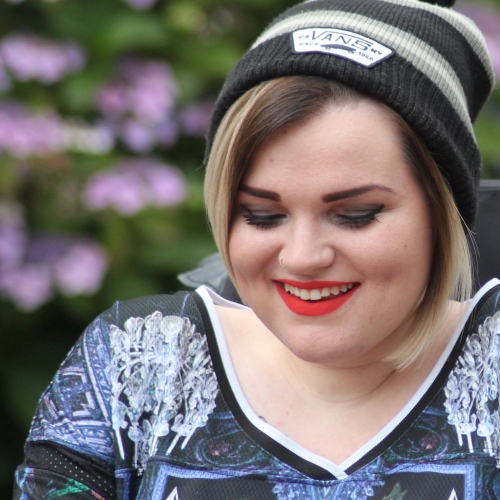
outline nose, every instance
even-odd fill
[[[287,233],[286,241],[283,245],[280,254],[280,263],[289,271],[298,275],[311,276],[318,272],[331,266],[335,260],[335,249],[327,228],[321,228],[321,224],[316,224],[309,221],[304,221],[289,225],[290,229]]]

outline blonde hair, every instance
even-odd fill
[[[230,275],[237,288],[228,251],[229,236],[234,202],[241,182],[255,152],[273,133],[286,124],[305,120],[328,109],[337,108],[363,100],[367,100],[381,107],[396,123],[400,132],[404,156],[426,195],[433,226],[432,264],[425,293],[411,320],[411,333],[387,359],[398,369],[406,368],[416,361],[430,345],[443,320],[450,299],[464,301],[470,298],[472,286],[472,272],[470,251],[466,236],[468,230],[462,221],[449,186],[433,157],[423,142],[401,116],[381,102],[352,88],[338,82],[319,77],[303,76],[292,76],[279,78],[259,84],[241,96],[226,113],[216,133],[207,166],[205,185],[205,202],[215,241]]]

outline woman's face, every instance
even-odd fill
[[[406,333],[407,325],[425,290],[431,264],[432,228],[425,196],[413,173],[404,160],[398,127],[381,108],[367,100],[341,108],[326,111],[302,123],[295,123],[278,130],[258,150],[243,180],[235,204],[229,242],[229,253],[238,288],[244,300],[264,324],[290,351],[303,360],[326,365],[351,366],[384,358]]]

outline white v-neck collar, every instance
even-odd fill
[[[238,380],[215,305],[238,309],[250,309],[240,304],[226,300],[204,285],[195,290],[203,300],[209,314],[218,346],[225,373],[237,402],[241,410],[252,424],[263,433],[301,458],[322,468],[340,479],[348,477],[346,470],[358,461],[375,447],[384,439],[401,423],[427,392],[440,372],[458,340],[463,329],[473,310],[481,298],[492,288],[500,283],[499,279],[493,279],[483,286],[472,299],[447,345],[435,366],[412,398],[393,419],[370,440],[339,465],[306,449],[272,426],[262,420],[251,407],[244,393]]]

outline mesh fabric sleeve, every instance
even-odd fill
[[[103,314],[91,324],[78,341],[60,367],[51,383],[40,399],[26,444],[24,463],[17,469],[14,498],[19,500],[57,498],[69,495],[76,500],[103,498],[107,500],[116,498],[114,474],[115,464],[110,408],[110,384],[107,370],[110,354],[107,338],[107,323]]]

